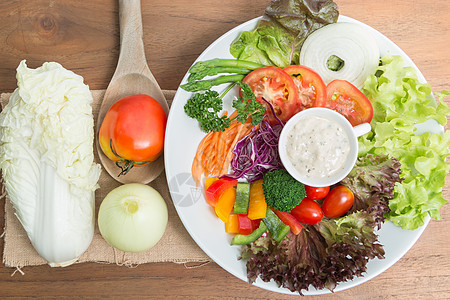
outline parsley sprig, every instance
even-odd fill
[[[238,114],[234,119],[241,123],[244,123],[251,119],[251,125],[255,126],[260,123],[264,115],[265,110],[264,106],[260,103],[256,101],[256,98],[254,94],[249,85],[243,82],[237,82],[237,84],[241,89],[243,95],[234,100],[232,106],[237,110]]]
[[[222,109],[223,107],[222,97],[219,97],[219,93],[213,90],[208,90],[204,93],[197,93],[189,99],[184,107],[184,109],[187,115],[192,118],[197,119],[200,124],[201,129],[205,132],[216,131],[223,131],[229,127],[231,120],[227,116],[223,116],[219,117],[218,114]]]
[[[232,106],[236,109],[237,115],[231,119],[227,116],[220,116],[218,115],[223,108],[223,97],[233,86],[229,87],[221,96],[217,91],[209,90],[203,93],[195,93],[187,102],[184,107],[186,114],[190,117],[196,119],[199,123],[201,128],[204,132],[217,131],[223,131],[230,126],[231,120],[236,120],[241,123],[246,123],[250,118],[252,126],[254,126],[260,123],[264,115],[265,110],[263,105],[256,101],[256,98],[250,87],[245,83],[238,81],[236,83],[241,89],[242,95],[233,101]]]

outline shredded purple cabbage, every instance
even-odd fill
[[[231,167],[232,173],[225,176],[236,179],[244,178],[250,183],[262,178],[265,173],[275,169],[279,169],[283,167],[278,150],[278,140],[283,126],[279,125],[270,125],[266,120],[262,120],[259,129],[254,129],[246,136],[237,142],[233,150],[234,156],[231,162]]]
[[[272,104],[263,97],[262,96],[262,100],[267,104],[271,111],[274,117],[282,127],[284,127],[284,123],[280,120],[276,114]]]

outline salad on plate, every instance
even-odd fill
[[[404,254],[420,235],[430,218],[440,219],[439,208],[447,202],[441,194],[449,168],[448,162],[450,134],[443,130],[450,110],[442,99],[450,93],[444,91],[438,94],[437,103],[425,79],[405,54],[389,40],[366,25],[339,15],[337,5],[330,1],[282,0],[269,3],[263,17],[240,26],[211,45],[190,69],[177,93],[168,122],[167,138],[169,142],[175,128],[172,118],[182,116],[187,127],[196,129],[201,140],[195,147],[189,171],[203,195],[196,209],[176,206],[181,219],[190,233],[203,250],[223,267],[242,279],[242,270],[237,266],[245,264],[245,276],[250,283],[277,291],[305,294],[336,290],[363,277],[367,280],[382,272]],[[306,185],[294,179],[284,167],[279,155],[279,137],[285,123],[298,113],[313,107],[322,107],[336,111],[345,117],[352,126],[369,123],[372,131],[358,138],[358,159],[350,173],[342,180],[326,187]],[[330,127],[322,126],[325,121],[319,119],[317,125],[310,126],[309,139],[300,137],[295,140],[301,152],[295,154],[297,167],[317,176],[330,176],[330,172],[312,172],[328,164],[339,164],[339,160],[333,159],[335,147],[323,154],[325,140],[314,146],[316,136],[323,135]],[[413,240],[398,251],[386,245],[396,241],[395,236],[404,235]],[[166,169],[170,189],[170,176],[187,167],[172,167],[166,158]],[[229,55],[214,57],[214,49],[228,43]],[[222,223],[222,233],[202,229],[209,222],[215,230]],[[388,260],[369,272],[368,267],[375,260]],[[302,164],[307,155],[323,158],[313,160],[308,166]],[[223,246],[224,235],[230,250],[219,248],[217,241]],[[200,236],[205,233],[216,235],[210,239]]]

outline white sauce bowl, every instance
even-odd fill
[[[358,154],[358,142],[357,137],[367,133],[371,130],[370,124],[366,123],[353,127],[345,117],[339,113],[327,108],[317,107],[304,110],[293,116],[285,125],[280,135],[279,142],[279,152],[282,163],[288,172],[298,181],[310,186],[319,187],[329,186],[339,182],[349,174],[356,162]],[[346,158],[342,168],[330,176],[315,178],[306,176],[297,170],[287,152],[287,146],[290,141],[290,133],[295,126],[309,116],[316,116],[328,119],[337,123],[344,131],[348,138],[350,146],[350,150]]]

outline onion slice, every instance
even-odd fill
[[[380,55],[378,45],[368,30],[359,24],[346,22],[340,22],[325,26],[315,31],[305,40],[300,53],[300,64],[311,68],[317,72],[322,78],[326,84],[335,79],[347,80],[361,90],[365,81],[368,76],[374,73],[379,63]]]

